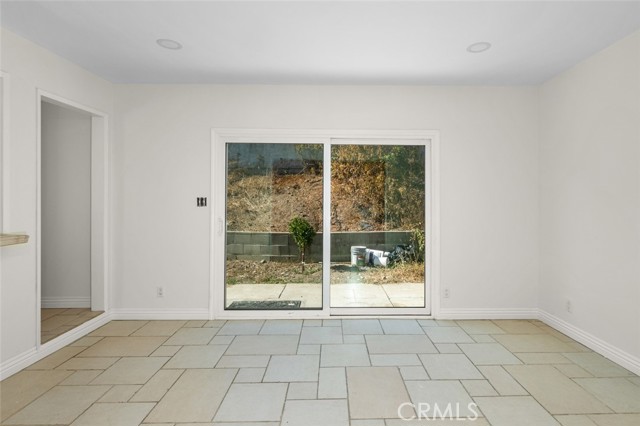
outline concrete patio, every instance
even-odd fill
[[[371,284],[331,284],[331,307],[424,307],[424,283]],[[227,306],[235,301],[286,300],[301,300],[301,308],[322,308],[322,284],[295,284],[236,284],[227,286]]]

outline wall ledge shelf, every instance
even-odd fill
[[[29,239],[29,235],[22,233],[0,233],[0,246],[5,246],[21,244],[26,244]]]

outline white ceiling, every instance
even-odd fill
[[[263,0],[258,2],[182,1],[82,1],[2,1],[0,8],[2,26],[113,82],[124,83],[238,83],[293,84],[418,84],[455,85],[528,85],[542,82],[640,28],[640,1],[496,2],[430,2],[426,1],[352,2],[301,1],[277,2]],[[491,50],[480,54],[467,53],[467,46],[480,40],[494,44]],[[160,48],[155,42],[160,38],[173,39],[183,44],[183,49],[175,51]]]

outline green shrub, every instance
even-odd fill
[[[310,223],[306,219],[299,217],[294,217],[288,224],[289,231],[299,249],[301,256],[302,272],[304,272],[304,260],[306,248],[311,245],[316,234],[316,232]]]

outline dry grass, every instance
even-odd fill
[[[286,284],[295,283],[322,283],[322,263],[309,263],[305,265],[305,272],[302,273],[300,263],[268,262],[263,263],[254,261],[230,260],[227,263],[227,284],[246,284],[259,283],[263,284],[278,283]],[[419,283],[424,282],[424,263],[411,263],[396,266],[392,268],[354,267],[347,264],[331,264],[331,284],[346,283],[386,284],[397,283]]]

